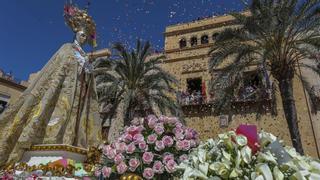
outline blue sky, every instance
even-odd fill
[[[240,11],[243,7],[240,0],[92,0],[89,11],[95,20],[97,28],[99,48],[104,48],[109,47],[114,42],[121,42],[125,43],[129,46],[133,46],[138,37],[147,40],[151,41],[155,49],[163,50],[164,42],[163,32],[166,26],[182,22],[187,22],[204,16],[221,15],[231,11]],[[1,0],[0,9],[0,68],[8,72],[12,72],[17,79],[27,79],[30,73],[39,71],[59,47],[64,43],[72,41],[73,35],[72,31],[64,24],[63,15],[63,6],[66,0]],[[81,7],[85,6],[88,0],[72,0]]]

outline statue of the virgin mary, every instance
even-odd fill
[[[90,61],[100,55],[104,56],[109,53],[105,51],[88,55],[83,51],[82,46],[87,43],[95,47],[95,25],[92,19],[85,10],[81,10],[73,5],[66,5],[64,11],[64,16],[67,24],[71,27],[75,34],[75,38],[73,43],[66,43],[57,51],[39,73],[36,78],[15,104],[13,104],[0,116],[0,167],[5,164],[19,161],[25,151],[29,149],[32,145],[41,144],[64,144],[77,146],[86,148],[90,146],[97,146],[101,141],[101,123],[94,82]]]

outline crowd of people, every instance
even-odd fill
[[[240,88],[238,95],[234,98],[238,101],[249,101],[261,99],[269,99],[271,94],[270,89],[260,87],[253,85],[250,85]]]
[[[237,94],[235,94],[235,101],[255,101],[259,99],[270,99],[271,97],[271,89],[264,88],[255,86],[251,86],[249,85],[241,88],[239,90]],[[207,97],[203,95],[201,91],[178,91],[177,94],[177,99],[179,104],[182,105],[195,105],[204,104],[208,102],[209,101]]]
[[[206,101],[206,97],[199,91],[193,90],[195,91],[179,91],[177,95],[178,102],[182,105],[189,105],[200,104],[204,104]]]

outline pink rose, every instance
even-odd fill
[[[137,144],[140,142],[144,141],[144,136],[143,135],[139,133],[139,134],[134,135],[133,137],[133,141]]]
[[[165,123],[172,125],[176,124],[176,123],[180,121],[175,117],[168,117],[165,119]]]
[[[155,161],[155,162],[153,166],[153,171],[158,174],[162,174],[164,170],[164,167],[162,163],[160,162],[162,161]]]
[[[192,148],[197,147],[198,142],[194,140],[190,140],[190,147]]]
[[[192,131],[188,130],[190,129],[188,127],[185,131],[185,135],[186,139],[192,139],[193,138],[193,134]]]
[[[14,175],[12,175],[8,173],[9,174],[5,174],[4,177],[0,178],[3,180],[13,180],[14,179],[13,176]],[[38,175],[36,174],[32,174],[25,179],[27,180],[33,180],[38,179]]]
[[[176,149],[180,151],[181,150],[183,149],[184,145],[183,141],[177,141],[176,144]]]
[[[158,123],[158,125],[157,123],[154,129],[155,133],[159,135],[162,135],[160,134],[164,133],[164,127],[162,123]]]
[[[135,153],[134,152],[136,149],[136,147],[134,143],[130,143],[127,147],[126,153],[127,152],[129,154]]]
[[[190,150],[191,146],[190,141],[188,140],[184,140],[182,141],[183,143],[183,150],[186,151]]]
[[[152,169],[151,168],[148,168],[144,169],[143,173],[143,177],[147,179],[152,179],[154,177],[154,173]]]
[[[150,164],[153,160],[154,156],[152,152],[144,152],[142,158],[144,163],[146,164]]]
[[[164,123],[166,121],[167,117],[162,115],[160,115],[159,120],[159,122]]]
[[[100,169],[96,169],[94,173],[96,177],[100,177],[101,173],[102,173]]]
[[[148,136],[147,139],[147,143],[150,144],[154,144],[157,139],[157,135],[156,134],[152,134]]]
[[[110,150],[112,150],[111,146],[109,145],[105,145],[102,147],[102,151],[104,155],[107,155]]]
[[[128,167],[127,166],[125,163],[126,162],[122,162],[118,165],[117,165],[116,169],[117,169],[118,174],[122,174],[126,172]]]
[[[140,165],[140,161],[138,159],[134,158],[132,159],[130,159],[129,162],[129,167],[130,171],[134,172],[135,170],[136,172],[136,168]]]
[[[197,138],[198,134],[197,133],[194,129],[190,128],[187,128],[185,131],[186,140],[187,138],[188,140]]]
[[[108,178],[110,177],[112,171],[110,167],[103,167],[102,170],[103,177]]]
[[[184,154],[179,157],[179,161],[182,162],[188,159],[188,155]]]
[[[124,160],[124,156],[121,154],[117,154],[114,159],[115,164],[119,164]]]
[[[128,133],[133,136],[141,132],[139,127],[137,126],[131,126],[127,128],[126,131]]]
[[[183,140],[184,138],[184,134],[180,133],[176,133],[175,136],[176,139],[179,140]]]
[[[147,121],[149,128],[153,129],[155,126],[158,120],[156,117],[157,116],[151,115],[150,114],[147,118]]]
[[[138,144],[138,145],[141,150],[145,151],[149,148],[148,147],[145,141],[143,141]]]
[[[177,127],[173,129],[173,133],[176,134],[183,134],[183,129],[179,127]]]
[[[170,153],[164,153],[163,156],[163,162],[165,165],[168,161],[173,160],[174,160],[174,155]]]
[[[165,145],[164,145],[163,141],[156,141],[155,144],[156,144],[155,149],[156,151],[160,151],[164,149],[165,149]]]
[[[116,155],[116,150],[114,149],[111,150],[107,152],[109,153],[106,154],[109,159],[114,159],[114,158]]]
[[[165,168],[168,173],[172,173],[175,172],[175,168],[177,164],[174,160],[170,160],[166,163]]]
[[[143,125],[139,125],[138,128],[139,133],[141,133],[144,129],[145,131],[145,129]]]
[[[133,138],[131,134],[127,133],[125,133],[123,138],[125,142],[131,142]]]
[[[116,150],[114,149],[109,145],[103,147],[103,152],[107,157],[109,159],[114,159],[114,158],[116,154]]]
[[[115,148],[117,153],[121,153],[125,152],[127,148],[125,143],[123,142],[120,143],[118,142],[115,143]]]
[[[182,123],[180,122],[178,122],[174,125],[178,128],[183,128],[184,127]]]
[[[170,136],[164,136],[162,139],[163,142],[166,147],[171,147],[173,145],[174,141]]]
[[[69,6],[65,6],[64,9],[64,13],[70,15],[70,16],[74,16],[76,12],[76,11],[75,7],[71,6],[67,5]]]

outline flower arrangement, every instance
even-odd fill
[[[90,179],[92,176],[93,165],[85,163],[75,163],[74,160],[68,159],[59,159],[59,160],[47,162],[40,163],[39,165],[31,165],[24,162],[17,163],[10,165],[2,170],[0,168],[0,179],[8,180],[15,179],[25,179],[29,180],[47,178],[75,178]]]
[[[218,139],[210,139],[200,145],[189,154],[189,158],[178,165],[177,169],[182,172],[181,179],[242,179],[263,180],[302,179],[320,179],[320,165],[319,160],[315,160],[309,157],[299,155],[294,148],[286,147],[283,146],[281,141],[279,140],[273,135],[262,131],[258,134],[255,126],[247,125],[242,125],[235,131],[230,131],[226,133],[218,135]]]
[[[176,171],[177,164],[188,158],[187,153],[193,148],[197,147],[199,143],[197,131],[186,127],[175,117],[170,117],[160,116],[158,119],[155,115],[150,115],[143,119],[132,121],[130,126],[126,128],[119,138],[111,144],[103,145],[102,149],[103,155],[102,159],[103,163],[96,170],[96,176],[106,178],[110,178],[115,175],[122,175],[128,173],[135,173],[146,179],[160,179],[160,177],[167,179],[171,177]]]

